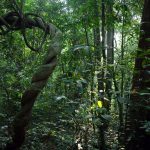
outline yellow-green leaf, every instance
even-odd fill
[[[98,107],[102,108],[102,101],[98,100],[100,101],[97,101],[97,103]]]

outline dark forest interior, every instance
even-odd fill
[[[150,150],[150,0],[50,0],[1,0],[0,8],[0,150]]]

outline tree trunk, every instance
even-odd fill
[[[108,19],[107,28],[107,67],[108,65],[107,69],[108,67],[107,71],[107,75],[106,90],[107,97],[111,102],[112,90],[111,92],[112,88],[112,83],[114,68],[113,66],[110,66],[114,64],[114,24],[113,20],[110,24],[109,21],[113,19],[110,18],[113,18],[113,2],[114,4],[113,0],[112,1],[112,2],[108,4],[108,11],[107,15],[108,13],[107,21]],[[110,109],[109,107],[108,109]]]
[[[150,99],[149,92],[150,84],[149,75],[150,69],[150,65],[148,61],[150,58],[150,7],[150,0],[145,0],[144,2],[144,6],[140,31],[141,31],[140,36],[138,48],[139,46],[139,48],[135,62],[135,66],[132,84],[132,88],[131,95],[128,112],[127,118],[126,129],[126,150],[148,150],[150,147],[150,132],[148,127],[148,123],[150,123]]]
[[[102,36],[101,49],[101,53],[103,60],[102,58],[102,62],[100,58],[100,63],[103,64],[99,67],[101,67],[100,71],[97,76],[98,78],[98,87],[99,101],[100,99],[103,103],[104,104],[104,87],[105,89],[104,84],[104,72],[105,72],[104,68],[106,64],[106,60],[105,47],[106,31],[105,33],[105,1],[103,0],[101,2],[101,15],[102,23],[101,32]],[[98,128],[99,135],[98,142],[99,150],[105,150],[106,148],[105,133],[107,127],[105,126],[107,126],[105,122],[101,120],[102,122],[101,126],[100,124]],[[99,114],[99,118],[101,118],[101,114]],[[104,105],[102,106],[105,107]]]

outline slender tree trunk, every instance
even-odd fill
[[[100,14],[99,9],[98,3],[99,4],[97,0],[94,0],[94,7],[95,5],[94,9],[94,13],[96,22],[95,26],[93,30],[94,36],[94,42],[95,54],[95,58],[96,70],[98,70],[98,62],[101,62],[101,50],[100,48],[101,44],[100,35],[100,17],[99,12]],[[98,135],[98,145],[99,147],[100,139],[101,141],[99,134]],[[91,85],[92,89],[90,90],[93,91],[93,89],[94,79]],[[94,96],[92,92],[91,94],[91,98],[94,99]],[[99,73],[97,76],[98,80],[98,85],[99,83],[99,75],[100,77]],[[94,127],[94,131],[95,133],[95,125]],[[97,125],[96,127],[99,128]],[[96,114],[93,115],[96,116]],[[94,72],[93,75],[94,77]],[[98,93],[99,95],[99,90]]]
[[[122,148],[123,142],[123,137],[124,133],[123,135],[124,129],[124,116],[123,112],[124,104],[123,102],[118,100],[117,103],[118,103],[119,115],[119,125],[118,134],[118,138],[119,146],[121,146]],[[124,7],[123,9],[122,24],[121,39],[121,65],[123,66],[124,64],[124,53],[125,37],[124,31],[125,19],[125,12],[126,14]],[[123,99],[124,95],[124,79],[125,77],[124,68],[122,68],[121,71],[121,77],[120,90],[120,94],[119,99]],[[125,4],[125,0],[123,0],[123,7]]]
[[[106,65],[106,61],[105,46],[105,40],[106,36],[105,27],[105,1],[103,0],[101,2],[101,13],[102,25],[101,30],[102,36],[101,49],[102,59],[103,57],[102,62],[100,58],[100,61],[101,65],[102,64],[101,66],[100,73],[98,73],[98,90],[99,98],[103,103],[104,105],[104,71],[105,73],[104,66]],[[99,131],[99,137],[98,142],[99,146],[99,150],[105,150],[106,148],[105,136],[106,126],[107,126],[105,122],[104,121],[102,125],[99,125],[98,129]],[[99,114],[99,117],[101,117],[100,115],[102,114]]]
[[[100,100],[102,100],[104,95],[104,90],[103,77],[104,73],[103,75],[103,69],[99,69],[103,66],[99,66],[100,63],[101,65],[101,59],[102,61],[101,57],[103,53],[102,54],[102,50],[101,48],[102,44],[100,38],[100,19],[99,4],[97,0],[94,1],[95,5],[94,11],[95,15],[95,19],[97,20],[96,23],[96,27],[94,29],[94,43],[96,54],[97,68],[97,70],[100,72],[97,74],[98,86],[98,96]],[[98,146],[99,150],[104,150],[105,145],[104,130],[103,126],[99,125],[97,126],[98,132]],[[103,31],[103,33],[103,45],[104,43],[104,37],[105,35]],[[104,31],[104,26],[102,30]],[[100,117],[99,115],[98,117]],[[104,16],[104,13],[103,14]]]
[[[141,30],[139,42],[137,56],[135,62],[135,66],[132,84],[132,88],[130,101],[129,106],[127,119],[126,134],[126,150],[148,150],[150,147],[150,133],[148,129],[148,123],[150,123],[150,108],[149,110],[150,102],[150,98],[149,93],[150,83],[149,76],[150,68],[150,64],[148,61],[150,58],[150,29],[150,0],[145,0],[144,3],[144,7],[142,17],[141,27],[140,30]]]
[[[111,92],[112,88],[112,82],[114,69],[113,69],[114,67],[110,65],[113,65],[114,63],[114,22],[113,22],[109,24],[107,24],[107,67],[108,65],[107,69],[108,67],[107,73],[108,71],[107,76],[106,91],[107,97],[111,102],[112,90]],[[113,18],[113,2],[114,4],[113,0],[110,2],[112,3],[109,3],[107,7],[108,7],[108,15],[107,19],[108,21],[111,20],[112,16]],[[110,109],[109,107],[108,109]]]
[[[125,12],[123,7],[123,12],[122,22],[122,26],[121,39],[121,64],[123,67],[124,63],[124,61],[123,63],[124,59],[124,51],[125,37],[124,31],[125,19]],[[123,98],[124,94],[124,78],[125,76],[124,69],[121,69],[121,86],[120,84],[121,89],[120,94],[120,98]],[[120,108],[119,106],[120,111],[119,115],[120,121],[120,128],[124,127],[123,126],[123,103],[120,103]],[[123,0],[123,6],[125,5],[125,0]]]

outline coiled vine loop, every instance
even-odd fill
[[[51,38],[51,43],[42,65],[39,68],[33,75],[30,87],[26,89],[24,93],[23,94],[21,102],[21,109],[19,113],[16,116],[12,124],[12,128],[13,132],[12,137],[12,142],[7,144],[5,150],[17,150],[20,148],[24,141],[25,137],[25,129],[29,123],[30,118],[31,116],[32,108],[37,97],[46,84],[49,77],[53,71],[57,63],[57,55],[60,53],[61,49],[61,43],[62,37],[61,39],[62,34],[60,30],[52,24],[50,22],[49,24],[44,22],[44,20],[40,17],[36,15],[32,14],[27,14],[23,15],[21,11],[17,11],[19,12],[9,12],[9,13],[5,15],[0,17],[0,28],[1,32],[0,34],[5,34],[11,31],[13,31],[20,30],[24,38],[24,40],[26,44],[31,50],[35,51],[39,51],[42,47],[42,45],[43,45],[47,35],[49,34]],[[39,47],[37,48],[32,47],[28,42],[27,39],[25,30],[28,28],[30,29],[36,27],[44,31],[44,35],[41,43]]]

